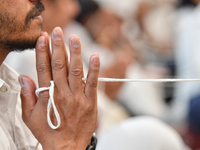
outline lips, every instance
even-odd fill
[[[30,24],[31,20],[36,18],[36,17],[40,16],[43,11],[45,10],[44,5],[40,2],[38,1],[35,5],[35,6],[32,10],[28,12],[25,22],[26,25]]]
[[[39,11],[35,13],[34,16],[35,17],[40,16],[42,12]]]
[[[41,13],[37,12],[39,13],[35,13],[33,18],[32,19],[32,20],[36,19],[40,19],[41,21],[42,18]]]

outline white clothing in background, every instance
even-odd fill
[[[118,98],[129,110],[132,113],[136,115],[149,115],[161,118],[163,119],[166,112],[166,105],[163,99],[162,83],[156,83],[138,82],[140,83],[133,82],[124,83],[118,95]],[[145,79],[150,78],[150,77],[149,73],[139,64],[135,63],[128,67],[126,74],[126,78],[131,79]]]
[[[124,83],[120,91],[118,99],[134,114],[152,115],[155,116],[159,117],[163,117],[166,108],[165,103],[162,96],[164,96],[160,92],[159,87],[153,83]],[[89,60],[89,56],[93,54],[91,53],[98,52],[100,56],[101,70],[102,68],[102,70],[110,65],[114,62],[114,56],[113,52],[110,51],[95,43],[91,38],[91,37],[86,29],[81,25],[79,23],[73,22],[65,31],[65,37],[68,33],[68,37],[72,34],[77,34],[80,38],[82,45],[82,52],[83,60]],[[147,72],[146,72],[136,63],[134,64],[129,66],[126,73],[126,78],[148,78],[148,76],[146,76]],[[100,103],[104,103],[101,99],[99,99]],[[118,105],[115,103],[113,103],[113,105]],[[100,104],[100,106],[103,106],[103,105]],[[107,108],[107,106],[104,106],[105,107]],[[143,93],[145,92],[146,94]]]
[[[170,127],[159,120],[151,117],[133,117],[135,118],[128,119],[120,123],[109,129],[103,134],[99,137],[98,138],[97,150],[188,150],[190,149],[186,146],[178,133]]]
[[[26,50],[22,52],[13,52],[9,53],[9,54],[5,60],[4,62],[5,62],[12,68],[17,72],[20,74],[24,74],[29,75],[35,82],[37,86],[38,82],[36,68],[36,63],[35,54],[35,50]]]
[[[84,67],[85,71],[85,76],[88,69],[90,56],[95,52],[99,52],[98,53],[100,57],[100,64],[101,70],[102,70],[107,67],[113,62],[114,58],[113,53],[108,50],[100,46],[93,41],[90,36],[87,30],[80,24],[76,22],[73,22],[72,24],[67,27],[64,33],[64,35],[67,39],[73,34],[77,34],[79,37],[81,42],[82,52],[83,61],[85,65]],[[112,126],[129,117],[129,115],[125,109],[116,101],[110,100],[100,88],[97,92],[98,96],[98,126],[97,131],[98,135],[100,135],[107,129]]]
[[[200,78],[200,58],[199,60],[200,52],[200,5],[195,8],[183,8],[179,10],[177,16],[177,20],[175,30],[175,59],[177,70],[177,78]],[[189,100],[198,93],[200,92],[200,82],[181,82],[176,84],[175,89],[175,96],[174,94],[175,99],[173,105],[172,112],[170,116],[172,122],[176,122],[178,123],[185,122],[187,117]]]

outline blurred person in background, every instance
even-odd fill
[[[132,57],[130,52],[121,52],[121,50],[117,50],[117,48],[120,49],[120,46],[115,45],[116,43],[116,37],[120,37],[119,32],[122,21],[114,14],[99,7],[97,3],[91,0],[79,0],[82,10],[77,19],[81,23],[74,22],[70,25],[66,31],[66,33],[68,36],[73,33],[77,34],[83,42],[82,46],[83,60],[85,60],[85,64],[89,64],[87,60],[89,54],[94,52],[98,52],[101,58],[102,64],[101,71],[101,76],[106,77],[125,78],[125,71],[128,65],[132,61]],[[99,89],[99,98],[98,102],[99,110],[99,120],[98,133],[99,133],[112,125],[125,119],[130,116],[125,109],[115,101],[112,100],[116,98],[117,93],[119,90],[122,83],[117,83],[113,85],[107,85],[110,83],[103,83]],[[97,37],[99,41],[97,43]]]
[[[142,53],[143,51],[144,58],[147,63],[151,63],[156,61],[161,63],[168,60],[165,59],[171,59],[173,44],[173,30],[175,11],[175,6],[174,1],[170,0],[140,0],[136,1],[133,1],[131,4],[136,5],[129,16],[129,20],[127,20],[127,25],[125,31],[132,44],[135,40],[139,40],[141,49]]]
[[[117,95],[116,99],[120,101],[132,114],[137,115],[152,115],[161,118],[163,118],[166,112],[166,106],[163,95],[162,84],[146,83],[124,83],[121,87]],[[125,72],[125,78],[132,78],[136,79],[147,78],[160,78],[166,76],[167,72],[165,67],[157,67],[153,63],[153,65],[150,64],[153,62],[147,61],[152,59],[152,55],[148,55],[147,48],[140,43],[145,43],[142,38],[137,40],[131,39],[133,40],[129,39],[128,43],[132,46],[133,50],[132,51],[135,59],[127,68]],[[101,4],[104,8],[113,12],[116,16],[120,17],[123,21],[122,25],[118,32],[121,32],[121,37],[127,40],[130,33],[132,33],[134,37],[136,35],[131,32],[129,33],[125,32],[124,25],[131,20],[134,20],[139,14],[143,16],[142,21],[149,14],[150,10],[153,10],[152,5],[153,1],[148,1],[144,0],[138,1],[125,1],[126,5],[120,4],[123,3],[115,4],[116,2],[112,0],[104,2],[105,1],[100,1],[104,4]],[[140,29],[141,35],[139,36],[144,36],[144,31]],[[144,53],[147,54],[146,57],[143,57]],[[148,66],[155,66],[156,67],[150,67],[154,69],[152,69]],[[155,21],[151,19],[150,23]],[[132,11],[131,7],[135,7]],[[134,90],[134,97],[132,94]],[[135,22],[138,22],[137,18]],[[124,50],[122,46],[122,51]],[[147,94],[142,94],[145,92]],[[154,28],[150,30],[154,30]],[[149,106],[148,108],[145,106]]]
[[[127,78],[127,68],[129,68],[131,72],[135,66],[134,65],[137,61],[135,57],[135,50],[130,44],[124,36],[121,30],[124,20],[123,15],[115,14],[117,13],[113,10],[106,8],[91,0],[79,0],[82,10],[77,19],[80,24],[74,22],[66,29],[66,34],[70,34],[75,33],[83,40],[82,45],[83,60],[86,60],[85,63],[87,64],[87,58],[90,53],[97,51],[100,55],[101,62],[103,66],[101,70],[100,76],[107,77],[115,77],[119,75],[117,71],[119,71],[122,76],[117,78]],[[147,121],[145,124],[146,117],[141,124],[137,120],[132,124],[127,123],[132,127],[135,123],[137,124],[133,128],[138,131],[138,135],[144,131],[144,134],[141,137],[137,142],[133,142],[134,136],[137,137],[139,136],[135,133],[129,136],[124,133],[130,132],[130,128],[127,128],[127,131],[123,130],[121,132],[117,132],[114,136],[113,140],[109,141],[104,137],[111,132],[108,131],[113,129],[113,125],[117,124],[122,121],[127,119],[122,117],[124,113],[123,109],[119,109],[116,102],[119,92],[123,86],[122,84],[119,88],[114,96],[108,96],[112,93],[106,92],[105,98],[101,97],[98,101],[99,109],[99,125],[97,130],[98,136],[102,141],[99,146],[99,149],[105,149],[105,147],[112,149],[115,149],[116,147],[120,148],[124,145],[127,145],[128,149],[133,148],[144,145],[139,142],[144,142],[149,143],[144,146],[153,148],[157,147],[171,150],[172,147],[178,150],[187,149],[182,140],[180,136],[172,129],[166,125],[159,123],[153,119],[149,122]],[[127,89],[127,96],[120,96],[123,98],[128,98],[130,101],[126,103],[130,106],[131,100],[139,101],[137,102],[140,103],[142,99],[147,100],[141,104],[143,108],[137,107],[139,105],[133,106],[136,109],[132,112],[141,112],[137,114],[146,114],[155,116],[160,117],[165,107],[165,103],[162,103],[163,100],[162,97],[156,98],[152,94],[152,90],[155,95],[160,92],[157,88],[153,89],[151,85],[146,84],[141,86],[140,84],[136,84],[134,88]],[[117,64],[114,60],[118,57],[114,55],[121,51],[126,51],[131,54],[133,58],[131,62],[127,64],[127,67],[122,68],[119,66],[123,64]],[[138,78],[144,77],[147,73],[141,70],[139,75],[135,72],[129,75],[130,78],[134,78],[136,73]],[[125,139],[129,137],[131,145],[122,140],[116,142],[115,139],[121,137]],[[147,127],[151,121],[154,125],[150,128]],[[122,58],[128,59],[126,56],[121,54]],[[110,70],[111,74],[104,75]],[[103,94],[104,90],[98,90]],[[157,127],[161,128],[161,130],[157,131]],[[143,136],[148,137],[145,141]],[[159,137],[153,135],[164,135]],[[116,130],[117,131],[121,130],[118,127]],[[171,144],[169,139],[173,139]],[[162,142],[157,142],[159,138]],[[175,141],[179,141],[177,146]],[[126,46],[122,48],[121,44]],[[112,74],[113,72],[114,76],[108,76]],[[150,142],[149,138],[150,139],[155,142]],[[138,94],[142,96],[143,97],[138,97]],[[143,126],[146,124],[147,128]],[[146,131],[147,129],[149,133],[145,132]],[[106,5],[108,1],[103,5]],[[141,109],[145,109],[142,112]],[[117,67],[112,67],[115,65]],[[159,110],[154,110],[157,108]],[[163,142],[166,144],[161,144]],[[133,62],[133,65],[130,66]],[[128,46],[128,50],[126,49]],[[111,137],[114,135],[110,135]],[[150,111],[146,110],[149,109]]]
[[[96,51],[100,54],[101,64],[102,64],[100,76],[104,77],[127,78],[157,78],[161,77],[160,72],[155,72],[147,70],[138,57],[138,49],[133,46],[127,39],[126,34],[123,33],[122,28],[129,15],[125,13],[127,9],[127,5],[131,7],[132,2],[136,1],[127,1],[122,3],[126,3],[126,6],[121,8],[120,6],[124,6],[117,2],[112,0],[106,1],[98,1],[99,3],[89,0],[79,0],[82,7],[82,11],[77,18],[77,19],[81,24],[74,22],[70,25],[66,31],[69,35],[75,33],[79,36],[82,41],[83,60],[88,60],[88,55]],[[101,91],[108,97],[107,101],[103,105],[101,98],[99,106],[105,111],[108,110],[112,112],[115,119],[118,113],[113,113],[116,111],[112,111],[111,107],[105,107],[111,105],[105,105],[112,100],[112,106],[116,105],[116,100],[118,100],[125,106],[130,114],[135,115],[152,115],[161,118],[165,115],[166,111],[166,105],[163,97],[162,90],[159,84],[149,83],[117,83],[118,85],[111,83],[105,83]],[[111,120],[114,121],[114,119],[109,119],[107,112],[101,115],[101,110],[99,116],[104,116],[106,118],[103,122],[107,123]],[[119,60],[124,61],[120,62]],[[119,6],[116,8],[114,7]]]
[[[177,78],[199,78],[200,74],[200,63],[199,59],[200,51],[199,37],[200,33],[200,9],[199,0],[179,0],[175,30],[175,36],[174,40],[175,44],[175,53],[176,73]],[[182,134],[187,144],[194,150],[200,149],[200,143],[199,145],[200,135],[200,129],[199,118],[200,114],[199,110],[200,104],[200,100],[199,96],[200,90],[200,82],[185,82],[183,83],[177,83],[176,85],[174,102],[172,104],[172,108],[171,112],[172,112],[171,122],[175,123],[175,124],[180,131],[180,134]]]
[[[99,51],[102,56],[102,60],[101,75],[106,77],[125,78],[125,71],[127,67],[131,62],[134,58],[133,53],[132,54],[133,49],[123,36],[121,32],[121,29],[123,22],[122,18],[118,17],[116,14],[109,10],[103,8],[99,6],[99,4],[93,1],[89,0],[84,1],[80,0],[80,3],[82,7],[82,11],[77,18],[78,22],[85,28],[88,34],[87,37],[91,41],[84,49],[84,56],[88,57],[88,53],[91,53],[96,50]],[[105,89],[106,94],[112,99],[115,99],[120,87],[121,83],[114,83],[114,86],[109,85],[106,82]],[[74,32],[78,34],[77,29],[73,29],[69,28],[69,32]],[[90,47],[90,45],[97,46],[96,47]],[[72,28],[76,27],[74,24]]]
[[[198,58],[200,46],[199,43],[199,28],[200,22],[198,18],[199,18],[200,13],[197,1],[195,0],[181,0],[179,5],[180,5],[177,12],[177,17],[175,27],[174,47],[176,70],[176,76],[179,78],[199,78],[200,74],[199,57]],[[190,98],[199,93],[199,89],[200,85],[198,82],[184,82],[182,83],[177,83],[175,93],[175,99],[173,105],[174,109],[171,109],[175,111],[173,111],[174,121],[180,122],[181,123],[185,123],[187,118],[188,106]]]
[[[173,35],[175,12],[175,7],[176,1],[170,0],[141,0],[137,1],[132,1],[132,3],[135,7],[131,13],[130,18],[126,20],[126,23],[123,29],[126,35],[132,44],[136,46],[140,54],[139,56],[143,66],[142,65],[143,70],[146,70],[147,78],[168,78],[174,76],[174,70],[173,47]],[[157,84],[161,90],[162,94],[161,96],[164,101],[166,101],[168,105],[173,99],[173,83],[165,83],[163,84]]]
[[[81,9],[79,4],[77,0],[49,0],[45,2],[44,1],[44,6],[45,4],[46,8],[42,15],[43,16],[43,20],[44,24],[43,26],[45,30],[46,31],[47,31],[50,35],[53,27],[59,26],[63,29],[65,29],[70,22],[77,16]]]

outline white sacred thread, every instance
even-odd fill
[[[54,81],[50,81],[51,84],[50,87],[44,87],[38,88],[35,92],[38,97],[39,95],[39,93],[46,90],[49,90],[49,99],[47,107],[47,121],[49,125],[52,129],[56,129],[59,128],[61,123],[60,116],[55,105],[53,96],[54,92]],[[200,79],[124,79],[108,78],[98,78],[98,81],[103,82],[193,82],[200,81]],[[53,107],[53,109],[57,120],[57,124],[56,126],[52,124],[50,117],[51,104]],[[82,81],[87,81],[87,78],[82,78]]]
[[[44,91],[49,90],[49,98],[47,108],[47,121],[49,125],[52,129],[56,129],[59,128],[61,123],[60,116],[55,105],[53,96],[54,92],[54,81],[50,81],[51,84],[50,87],[44,87],[38,88],[35,92],[37,96],[39,96],[39,92],[40,92]],[[52,124],[54,123],[51,122],[50,115],[51,105],[52,105],[56,119],[57,119],[57,124],[56,126]]]
[[[98,78],[98,81],[101,82],[195,82],[200,81],[200,79],[124,79],[108,78]],[[82,81],[86,81],[88,79],[86,78],[82,78]]]

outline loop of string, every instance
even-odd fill
[[[39,92],[40,92],[44,91],[49,90],[49,98],[47,108],[47,121],[49,125],[52,129],[56,129],[59,128],[61,123],[60,116],[55,105],[53,96],[54,94],[54,81],[50,81],[51,84],[50,87],[46,87],[38,88],[35,92],[37,96],[39,96]],[[54,125],[53,124],[50,117],[50,113],[51,107],[53,107],[54,113],[57,121],[57,125],[56,126]]]

